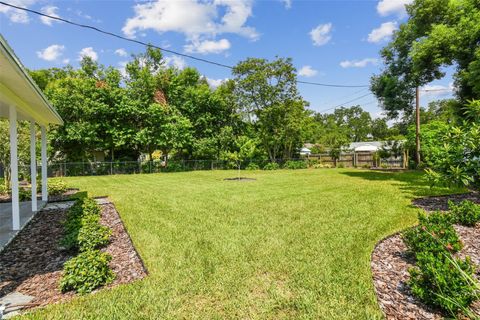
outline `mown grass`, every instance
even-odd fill
[[[95,196],[108,195],[114,201],[134,242],[150,273],[147,279],[75,299],[68,303],[51,306],[25,316],[32,319],[230,319],[374,319],[382,317],[374,294],[370,270],[370,255],[377,240],[416,223],[417,210],[410,205],[412,197],[449,192],[442,189],[431,190],[422,182],[420,173],[388,173],[343,169],[320,169],[265,172],[242,172],[242,175],[258,179],[249,182],[224,181],[223,178],[237,176],[235,171],[210,171],[163,174],[68,178],[69,185],[80,188]]]

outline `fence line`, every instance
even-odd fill
[[[317,167],[362,167],[369,168],[373,167],[394,168],[404,168],[404,161],[403,157],[384,160],[375,159],[374,154],[347,153],[349,154],[342,154],[339,159],[334,159],[327,154],[316,154],[300,158],[282,159],[278,159],[274,161],[277,165],[272,167],[270,160],[247,160],[243,161],[213,160],[168,160],[167,164],[160,160],[146,161],[115,161],[93,162],[65,162],[49,163],[47,172],[49,177],[81,176],[127,174],[134,174],[189,171],[203,170],[254,169],[298,168]],[[19,172],[20,178],[28,178],[30,173],[30,165],[19,166]],[[0,173],[6,169],[0,168]],[[40,172],[40,168],[36,172]]]

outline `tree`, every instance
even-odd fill
[[[233,72],[235,83],[235,96],[245,119],[252,124],[261,143],[271,161],[275,161],[279,157],[290,158],[302,144],[302,127],[308,116],[306,109],[307,104],[299,95],[296,85],[296,71],[292,64],[291,59],[278,58],[271,62],[264,59],[250,58],[239,63],[234,67]]]
[[[415,89],[445,75],[443,67],[455,65],[457,70],[454,76],[459,100],[458,109],[469,100],[480,97],[480,86],[478,81],[480,77],[480,49],[478,45],[478,39],[480,32],[480,7],[477,0],[441,0],[437,1],[427,0],[417,0],[407,6],[407,11],[410,17],[394,35],[393,39],[381,52],[384,61],[385,67],[381,74],[372,77],[371,84],[371,89],[381,102],[389,117],[394,118],[401,112],[407,115],[411,115],[413,110],[412,106],[415,95]]]

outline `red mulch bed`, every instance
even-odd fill
[[[379,242],[372,253],[371,265],[375,290],[379,304],[387,319],[442,319],[444,315],[439,311],[428,307],[416,299],[411,293],[407,283],[410,277],[408,271],[409,268],[414,266],[414,262],[411,256],[406,253],[407,249],[399,233],[395,234]],[[471,257],[472,262],[480,266],[480,223],[473,227],[468,227],[456,225],[454,226],[465,247],[456,255],[463,258],[467,255]],[[448,200],[459,202],[466,199],[480,203],[480,199],[478,193],[473,192],[468,194],[434,197],[430,197],[414,200],[414,204],[428,211],[440,210],[444,211],[448,209]],[[473,304],[472,310],[480,316],[480,300]],[[476,276],[480,280],[480,274],[478,269]]]
[[[65,217],[66,210],[45,210],[39,212],[32,220],[0,254],[0,297],[12,292],[18,292],[35,297],[31,303],[41,306],[67,300],[76,296],[74,292],[61,293],[59,289],[59,282],[61,278],[63,265],[71,256],[60,248],[58,244],[63,235],[63,228],[61,222]],[[110,244],[102,250],[112,255],[110,265],[116,276],[114,281],[108,287],[131,282],[145,277],[147,273],[142,261],[136,251],[113,204],[109,203],[101,205],[102,210],[101,223],[112,229],[112,235]]]

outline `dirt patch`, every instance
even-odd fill
[[[229,181],[253,181],[257,180],[255,178],[239,177],[236,177],[232,178],[226,178],[222,180]]]
[[[480,194],[477,192],[468,192],[470,193],[459,194],[440,196],[436,196],[421,198],[416,199],[411,202],[418,207],[427,211],[434,211],[438,210],[443,211],[448,211],[448,201],[450,200],[456,203],[459,203],[464,200],[469,200],[476,203],[480,204]]]
[[[414,266],[414,261],[412,257],[407,254],[407,248],[402,239],[400,234],[395,234],[379,242],[372,253],[371,265],[374,285],[377,296],[378,302],[387,319],[441,319],[445,316],[438,310],[433,309],[425,305],[416,299],[412,294],[407,284],[410,277],[408,269]],[[456,225],[454,227],[463,243],[464,247],[456,256],[463,258],[468,255],[474,264],[480,265],[480,226],[478,223],[475,227],[468,227]],[[473,192],[465,194],[422,198],[413,201],[413,204],[428,211],[443,210],[442,211],[448,210],[448,199],[458,203],[464,200],[469,200],[480,203],[478,193]],[[472,307],[473,311],[480,315],[480,301],[477,301]],[[480,280],[480,274],[477,270],[476,278]]]
[[[70,299],[77,295],[73,292],[61,293],[59,289],[59,281],[61,280],[63,264],[72,256],[60,248],[58,244],[63,235],[63,228],[61,223],[65,218],[66,210],[41,210],[32,220],[0,254],[0,297],[13,292],[17,292],[34,297],[32,303],[42,306],[53,303]],[[108,287],[131,282],[138,279],[144,278],[147,274],[146,270],[132,243],[130,238],[113,204],[107,203],[101,206],[101,223],[112,229],[112,235],[110,244],[102,250],[112,255],[110,265],[116,276],[114,281]]]

